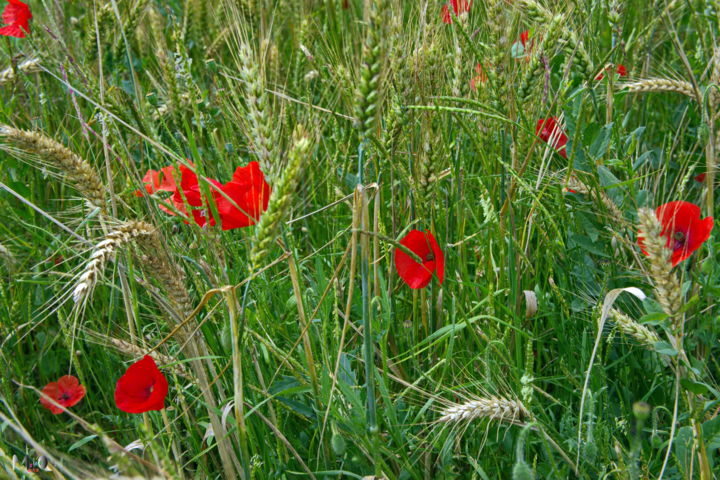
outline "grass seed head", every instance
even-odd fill
[[[640,235],[643,237],[643,241],[650,260],[650,275],[656,291],[657,298],[665,313],[672,317],[676,316],[682,307],[682,291],[679,281],[672,271],[671,255],[672,251],[666,247],[666,239],[661,236],[662,226],[654,211],[643,207],[638,211]]]
[[[0,125],[0,139],[21,150],[36,156],[42,161],[51,165],[62,172],[65,177],[87,200],[90,204],[104,211],[106,207],[106,189],[94,168],[85,160],[63,145],[40,132],[17,129],[7,125]]]

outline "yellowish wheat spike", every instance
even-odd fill
[[[30,58],[18,64],[15,68],[9,67],[1,71],[0,72],[0,85],[7,83],[15,79],[16,72],[25,74],[36,73],[41,71],[39,58]]]
[[[23,130],[5,125],[0,125],[0,136],[4,141],[21,150],[37,156],[40,160],[53,166],[59,170],[88,201],[92,205],[104,211],[106,190],[98,174],[89,163],[63,145],[40,132]]]
[[[662,226],[655,213],[651,209],[643,208],[638,211],[640,235],[643,239],[644,244],[650,260],[650,273],[655,289],[658,301],[668,315],[672,317],[678,314],[682,306],[682,293],[680,283],[672,271],[671,257],[672,251],[666,247],[666,240],[661,236]]]
[[[674,92],[682,94],[696,100],[695,92],[691,83],[686,81],[657,78],[655,79],[646,79],[624,84],[623,88],[629,92]]]
[[[91,256],[79,278],[77,283],[73,291],[73,299],[75,303],[80,303],[86,300],[89,296],[103,271],[106,264],[115,253],[124,245],[139,237],[151,235],[154,231],[153,227],[145,222],[137,221],[129,221],[122,225],[117,229],[107,234],[103,240],[96,245]]]
[[[511,422],[517,420],[521,420],[529,416],[528,412],[520,401],[513,401],[502,397],[492,396],[490,397],[479,398],[460,404],[453,405],[442,410],[440,414],[439,422],[448,423],[453,423],[483,419],[506,421]]]

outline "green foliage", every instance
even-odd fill
[[[691,201],[713,216],[719,139],[715,85],[720,79],[718,12],[716,2],[605,1],[535,2],[477,1],[451,24],[442,23],[441,2],[242,0],[221,2],[137,0],[130,2],[33,2],[32,35],[6,41],[0,55],[0,124],[42,133],[93,167],[109,198],[104,212],[88,206],[71,180],[46,159],[21,152],[0,138],[0,478],[22,478],[11,457],[44,457],[67,478],[154,474],[166,478],[386,478],[390,480],[527,478],[709,479],[718,474],[720,387],[717,234],[672,271],[681,287],[682,308],[670,318],[657,297],[647,259],[637,246],[637,211],[675,200]],[[224,180],[252,160],[261,160],[276,195],[262,225],[227,231],[186,222],[161,210],[166,194],[136,196],[146,170],[192,162],[199,176]],[[152,350],[171,385],[165,411],[131,416],[114,407],[115,382],[129,362]],[[107,263],[84,309],[72,304],[72,290],[95,245],[116,226],[130,220],[148,221],[163,239],[155,258],[147,248],[123,247]],[[432,231],[445,255],[445,281],[412,291],[399,279],[393,262],[397,241],[413,228]],[[603,300],[612,289],[639,287],[649,298],[619,297],[613,307],[662,339],[645,346],[608,322],[598,330]],[[78,376],[88,395],[68,413],[53,415],[39,404],[37,390],[66,374]],[[538,119],[557,116],[567,136],[567,159],[534,135]],[[478,399],[503,398],[523,415],[503,414],[488,401],[461,420],[439,421],[448,410]],[[625,84],[655,78],[698,85],[703,101],[680,90],[626,89]],[[176,328],[189,312],[178,312],[179,295],[197,313],[186,325],[198,347],[194,355]],[[649,419],[640,423],[632,414],[637,401],[649,404]],[[43,71],[23,71],[22,61],[38,57]],[[479,62],[487,76],[469,88]],[[617,63],[628,68],[627,79],[612,74]],[[534,41],[522,48],[519,35],[527,29]],[[528,291],[537,298],[537,311],[529,314]],[[117,445],[134,447],[132,456],[119,453]],[[197,378],[198,367],[207,371],[207,385]],[[206,199],[213,186],[199,182]],[[216,437],[218,420],[228,434]]]

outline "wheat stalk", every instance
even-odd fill
[[[442,410],[438,422],[447,423],[454,423],[466,421],[471,421],[479,419],[486,419],[512,422],[529,417],[529,413],[520,401],[513,401],[502,397],[493,396],[489,397],[478,398],[461,404],[456,404]]]
[[[96,245],[91,256],[78,280],[73,292],[73,299],[76,304],[82,302],[87,299],[96,284],[99,277],[102,273],[106,264],[113,255],[124,245],[129,243],[138,237],[151,235],[154,231],[153,227],[145,222],[137,221],[129,221],[122,225],[114,231],[107,234],[103,240]]]
[[[612,308],[610,315],[618,328],[622,333],[635,339],[640,344],[647,348],[652,349],[655,343],[660,342],[660,337],[651,329],[635,321],[628,316]]]
[[[89,163],[63,145],[39,132],[22,130],[5,125],[0,125],[0,137],[20,150],[33,154],[62,171],[64,175],[83,195],[92,205],[105,211],[105,196],[106,190],[97,173]]]
[[[677,278],[673,273],[671,259],[672,251],[666,247],[666,239],[661,236],[662,230],[662,225],[653,211],[647,208],[643,208],[638,211],[639,227],[643,240],[644,246],[650,260],[650,272],[658,300],[664,311],[671,317],[676,316],[682,307],[682,292],[680,284]]]
[[[623,88],[627,91],[632,93],[639,92],[674,92],[682,94],[696,100],[695,90],[690,82],[677,80],[657,78],[655,79],[646,79],[624,84]]]

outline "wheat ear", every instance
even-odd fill
[[[619,330],[624,334],[635,339],[640,344],[647,348],[653,349],[654,344],[660,341],[660,337],[651,329],[637,322],[623,313],[614,309],[610,311],[610,315]]]
[[[239,75],[242,80],[245,94],[248,132],[257,158],[262,170],[268,178],[272,178],[278,166],[273,164],[278,156],[277,125],[273,124],[270,109],[270,102],[266,93],[265,84],[265,73],[247,41],[243,39],[239,43],[239,48],[237,56],[240,66]]]
[[[89,163],[63,145],[39,132],[22,130],[5,125],[0,125],[0,137],[20,150],[33,154],[61,170],[64,175],[87,200],[94,206],[100,208],[103,212],[105,209],[105,194],[106,190],[97,173]]]
[[[107,234],[103,240],[96,245],[91,256],[78,280],[73,292],[73,298],[75,303],[79,303],[87,299],[96,284],[99,277],[102,273],[107,262],[122,246],[129,243],[139,237],[151,235],[154,230],[152,226],[144,222],[138,221],[129,221],[122,225],[117,229]]]
[[[640,235],[642,236],[645,249],[649,255],[650,263],[650,272],[658,300],[666,314],[673,318],[678,314],[682,306],[682,291],[679,281],[672,271],[671,250],[666,247],[666,240],[661,236],[662,230],[662,225],[653,211],[647,208],[643,208],[638,211]]]
[[[256,235],[250,254],[250,263],[252,271],[256,271],[263,261],[268,252],[280,226],[291,206],[292,199],[300,178],[300,173],[307,154],[311,146],[311,142],[302,126],[298,126],[293,135],[294,141],[289,154],[288,163],[273,190],[270,198],[267,211],[262,215],[257,226]]]
[[[520,401],[513,401],[502,397],[492,396],[488,397],[479,398],[460,404],[456,404],[442,410],[438,422],[449,423],[453,423],[483,419],[497,420],[502,421],[511,422],[529,417],[529,413]]]
[[[360,79],[356,96],[355,107],[358,127],[362,138],[375,134],[383,100],[383,93],[381,89],[384,66],[388,47],[386,29],[389,4],[389,0],[372,0],[367,3],[369,9],[367,21],[368,28],[362,51],[362,61],[360,71]]]
[[[40,72],[41,71],[39,58],[30,58],[18,64],[15,69],[11,67],[5,69],[0,72],[0,85],[7,83],[15,79],[16,75],[15,70],[20,73],[27,74]]]
[[[691,83],[685,81],[666,79],[644,79],[629,83],[627,83],[622,87],[629,92],[674,92],[682,94],[696,100],[695,91]]]

